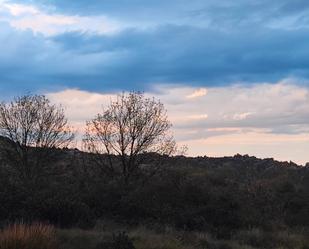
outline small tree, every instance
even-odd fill
[[[51,160],[52,152],[49,148],[63,148],[68,146],[75,137],[69,126],[62,107],[51,104],[49,100],[44,95],[27,95],[15,98],[11,103],[0,103],[0,135],[8,139],[10,146],[4,148],[5,155],[7,159],[8,163],[12,164],[20,175],[22,179],[29,180],[37,180],[44,172]]]
[[[127,184],[129,179],[140,171],[146,155],[150,153],[158,155],[170,155],[175,152],[176,146],[174,139],[170,134],[171,123],[168,120],[166,111],[162,103],[154,99],[146,98],[143,93],[133,92],[131,93],[118,95],[116,101],[112,101],[108,107],[103,113],[99,114],[92,120],[87,122],[86,131],[84,142],[86,148],[100,159],[99,162],[103,171],[113,176],[120,174]],[[152,173],[158,168],[152,165]]]

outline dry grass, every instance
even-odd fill
[[[303,229],[272,231],[265,231],[258,229],[245,230],[236,232],[230,240],[222,240],[218,239],[212,234],[205,232],[197,232],[179,231],[169,227],[163,227],[160,229],[156,229],[144,226],[133,227],[129,227],[118,224],[103,223],[94,230],[68,229],[59,229],[55,230],[53,227],[40,224],[28,225],[13,225],[0,232],[0,249],[97,249],[114,248],[106,246],[111,240],[113,234],[126,230],[129,237],[136,249],[262,249],[309,249],[308,233],[308,229]],[[55,242],[56,237],[57,243]]]
[[[255,228],[255,229],[239,231],[234,234],[230,240],[217,239],[214,235],[206,232],[198,232],[178,231],[169,227],[163,227],[160,229],[156,229],[144,226],[128,227],[117,224],[104,223],[95,229],[88,231],[77,229],[57,230],[57,237],[61,245],[61,249],[105,249],[102,243],[110,240],[111,234],[120,231],[126,230],[136,249],[309,249],[308,230],[296,229],[291,230],[289,229],[277,231],[265,231]]]
[[[23,224],[17,224],[11,225],[6,228],[0,232],[0,249],[57,249],[56,245],[55,234],[55,229],[51,226],[38,223],[29,225]]]
[[[271,231],[264,231],[256,228],[250,230],[238,231],[238,233],[233,236],[233,240],[237,242],[242,245],[247,245],[251,246],[255,248],[262,248],[271,249],[275,248],[282,249],[309,249],[308,245],[309,245],[308,233],[308,229],[303,229],[287,230],[289,229],[270,232]]]

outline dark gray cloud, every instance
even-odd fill
[[[159,27],[152,31],[126,30],[116,35],[110,36],[75,33],[67,33],[53,37],[47,40],[30,32],[18,32],[6,26],[7,34],[2,34],[3,50],[0,60],[1,82],[20,87],[22,84],[34,86],[40,84],[47,86],[53,84],[58,86],[77,87],[95,90],[133,88],[146,88],[152,83],[179,83],[197,85],[213,85],[234,83],[235,81],[256,82],[263,81],[274,82],[286,77],[292,77],[307,78],[309,65],[309,47],[306,41],[309,39],[309,34],[300,30],[290,31],[266,30],[246,30],[226,33],[209,29],[186,26],[174,26],[170,25]]]
[[[298,17],[294,21],[303,18],[309,6],[306,1],[247,1],[243,0],[233,1],[203,1],[199,0],[189,1],[147,1],[147,5],[141,1],[38,1],[23,1],[27,3],[56,6],[55,11],[82,15],[99,14],[127,18],[134,22],[138,20],[140,16],[154,20],[155,26],[141,28],[138,24],[134,27],[124,29],[112,34],[103,35],[93,33],[69,32],[50,37],[27,31],[16,30],[6,23],[0,23],[0,41],[2,45],[0,57],[0,89],[7,90],[25,89],[31,91],[38,89],[55,89],[73,87],[90,90],[104,90],[135,89],[146,90],[155,83],[184,84],[199,86],[225,85],[237,82],[255,83],[260,82],[275,82],[288,77],[307,79],[309,64],[309,29],[305,26],[296,26],[291,29],[283,26],[271,28],[272,22],[277,19],[293,16]],[[177,24],[171,20],[178,20]]]

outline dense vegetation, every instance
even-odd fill
[[[164,165],[159,172],[151,177],[145,177],[141,174],[136,176],[136,180],[129,184],[125,184],[114,178],[105,176],[92,160],[92,155],[76,150],[51,150],[55,158],[49,165],[48,174],[42,174],[40,180],[35,182],[23,181],[14,167],[10,167],[10,163],[2,158],[0,170],[0,220],[4,223],[18,220],[31,221],[46,221],[61,227],[67,227],[76,226],[86,228],[93,226],[98,219],[109,219],[131,225],[143,224],[169,226],[188,231],[209,231],[220,237],[227,238],[236,230],[254,228],[271,229],[281,227],[309,226],[309,168],[286,162],[278,162],[271,159],[258,159],[254,157],[237,155],[233,157],[215,158],[202,157],[188,158],[182,156],[170,157],[164,157],[153,154],[147,155],[149,163],[143,166],[143,171],[147,171],[153,161],[160,160]],[[9,147],[10,142],[2,139],[2,146]]]

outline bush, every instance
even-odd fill
[[[5,229],[0,232],[0,249],[56,249],[55,231],[53,227],[48,225],[44,225],[39,223],[30,225],[21,224],[17,224],[11,225]]]
[[[121,232],[117,234],[113,234],[111,241],[100,243],[97,247],[97,249],[135,249],[133,243],[129,237],[125,232]]]
[[[63,228],[75,226],[84,229],[93,227],[95,223],[92,211],[87,205],[81,202],[73,200],[67,199],[66,200],[64,196],[62,199],[58,198],[56,199],[52,199],[42,202],[40,207],[35,210],[40,210],[40,219],[44,221],[48,221],[49,223],[53,224],[58,227],[59,226]]]

